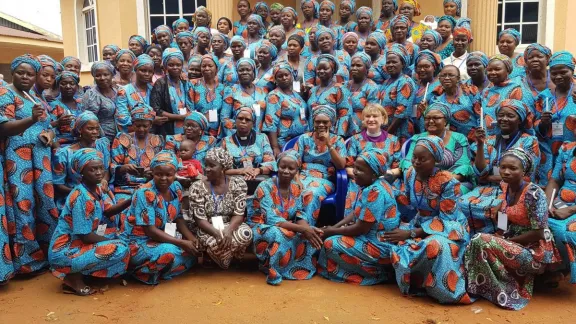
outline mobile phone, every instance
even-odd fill
[[[555,199],[553,205],[555,209],[560,209],[568,207],[568,205],[561,200],[559,199]]]
[[[143,175],[144,173],[144,168],[142,167],[136,167],[137,170],[140,175]]]

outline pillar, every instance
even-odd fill
[[[498,0],[468,0],[468,10],[467,15],[472,21],[472,31],[474,39],[473,43],[471,45],[471,49],[485,52],[489,56],[496,54],[497,50],[497,27],[498,5]]]
[[[233,21],[233,22],[238,19],[238,15],[236,9],[237,1],[231,0],[206,0],[206,6],[212,13],[212,28],[216,28],[217,23],[219,18],[223,17],[227,17]]]

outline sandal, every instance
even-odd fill
[[[86,287],[79,289],[81,290],[76,290],[73,288],[65,284],[62,285],[63,293],[66,294],[73,294],[79,296],[88,296],[96,293],[96,290],[93,289],[89,286],[84,286]]]

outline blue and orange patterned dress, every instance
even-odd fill
[[[313,116],[313,113],[316,107],[322,105],[327,105],[333,108],[337,114],[337,119],[336,123],[332,125],[332,132],[340,136],[347,136],[349,132],[351,112],[351,95],[348,89],[342,84],[336,83],[332,83],[332,85],[325,88],[318,86],[313,87],[310,91],[310,96],[308,100],[308,116]],[[308,124],[308,129],[313,130],[313,118],[309,117]]]
[[[343,50],[334,50],[334,53],[331,53],[334,57],[339,63],[339,67],[334,76],[334,80],[338,83],[344,83],[349,80],[349,72],[351,64],[351,59],[350,54]],[[311,55],[307,60],[305,64],[304,78],[304,82],[306,85],[311,87],[320,84],[320,82],[316,75],[317,60],[321,52],[315,55]]]
[[[268,94],[266,101],[266,111],[262,131],[276,133],[279,148],[282,148],[286,142],[295,137],[304,134],[308,129],[308,123],[305,117],[308,111],[307,104],[297,92],[293,91],[289,94],[284,93],[281,89],[277,88]]]
[[[488,135],[497,135],[499,132],[496,119],[496,109],[500,106],[501,102],[507,99],[515,99],[524,103],[533,114],[535,110],[534,99],[530,90],[526,88],[520,79],[509,79],[498,86],[491,84],[482,92],[482,104],[484,115],[484,122]],[[529,116],[526,122],[527,127],[531,134],[533,133],[532,127],[533,121],[533,117]]]
[[[221,65],[218,71],[218,81],[226,86],[232,86],[239,83],[238,76],[236,66],[236,62],[232,56],[225,63],[221,63]]]
[[[50,109],[48,112],[51,122],[57,121],[61,116],[66,115],[72,115],[77,117],[84,111],[84,107],[82,102],[82,98],[78,93],[74,96],[74,100],[76,103],[76,109],[73,109],[67,105],[62,102],[60,98],[57,98],[53,101],[49,103]],[[72,130],[70,125],[65,125],[55,129],[56,134],[56,138],[60,146],[68,145],[73,143],[75,139],[72,134]]]
[[[370,141],[369,138],[365,132],[358,133],[350,138],[347,143],[347,147],[346,168],[352,168],[357,157],[361,155],[363,152],[371,150],[376,150],[387,156],[386,163],[387,169],[393,169],[398,167],[401,160],[401,144],[396,136],[383,132],[385,135],[385,140],[378,142]]]
[[[395,134],[400,140],[403,143],[414,134],[414,124],[411,118],[414,104],[414,100],[416,93],[416,83],[407,75],[401,75],[396,78],[392,78],[385,81],[382,86],[382,92],[381,96],[382,100],[381,104],[386,110],[389,120],[388,126],[396,119],[401,119],[400,124],[396,130]]]
[[[429,83],[428,88],[428,94],[426,91],[427,84],[420,80],[418,80],[417,75],[413,78],[416,86],[416,92],[411,110],[411,118],[414,124],[415,129],[415,133],[420,133],[425,131],[425,127],[423,115],[424,111],[418,110],[418,105],[425,101],[429,106],[432,102],[433,95],[435,90],[442,91],[442,88],[438,78],[436,77]],[[426,95],[426,98],[423,96]]]
[[[187,98],[187,105],[191,111],[196,111],[202,113],[209,122],[204,134],[217,138],[220,138],[221,133],[220,126],[220,116],[224,99],[225,86],[219,81],[213,89],[208,88],[202,78],[198,79],[190,80]],[[216,121],[210,121],[210,110],[216,110]]]
[[[370,103],[380,103],[380,87],[373,81],[369,79],[366,79],[362,86],[356,91],[352,91],[353,81],[348,81],[347,85],[350,95],[350,103],[351,105],[349,127],[347,136],[352,136],[362,131],[362,112],[366,105]]]
[[[220,115],[221,131],[220,136],[223,137],[229,136],[235,133],[235,117],[238,110],[242,107],[249,107],[255,110],[256,119],[254,122],[254,130],[259,133],[262,129],[263,120],[266,112],[266,97],[267,93],[264,88],[255,86],[252,94],[247,93],[240,84],[236,84],[230,87],[226,87],[224,94],[224,99]],[[260,114],[254,109],[255,105],[259,105],[260,109]]]
[[[146,91],[142,91],[133,83],[119,88],[116,99],[116,111],[115,115],[116,123],[119,132],[129,133],[134,131],[132,124],[131,114],[132,110],[139,102],[143,102],[149,105],[150,103],[150,95],[153,87],[152,83],[147,84]]]
[[[0,248],[2,252],[0,258],[0,285],[7,283],[12,278],[14,273],[14,269],[12,261],[12,252],[10,248],[9,233],[9,224],[8,217],[6,213],[5,197],[4,192],[4,175],[0,179]],[[3,174],[3,157],[0,153],[0,174]],[[11,225],[15,224],[12,220]]]
[[[390,78],[389,74],[387,72],[385,67],[386,63],[386,57],[381,53],[377,59],[372,61],[372,65],[368,72],[368,78],[375,82],[379,86],[384,83],[384,81]]]
[[[196,144],[192,159],[199,161],[204,168],[205,157],[207,153],[211,148],[215,147],[217,143],[217,139],[215,137],[207,135],[202,135]],[[178,152],[180,148],[181,143],[186,139],[184,134],[180,134],[176,135],[167,135],[166,140],[165,149],[174,151],[178,157]]]
[[[233,169],[245,168],[247,164],[251,167],[256,168],[261,167],[270,171],[276,171],[277,169],[276,161],[274,157],[274,153],[270,145],[268,138],[265,134],[252,132],[249,137],[255,136],[254,144],[242,147],[237,139],[235,134],[224,138],[221,143],[221,147],[227,151],[233,158],[234,165]]]

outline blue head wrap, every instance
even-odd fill
[[[368,150],[361,153],[359,157],[363,159],[373,171],[377,176],[381,176],[385,175],[388,168],[386,164],[389,157],[384,153],[378,150]]]
[[[337,59],[333,56],[330,54],[322,54],[318,56],[316,63],[316,68],[322,61],[326,61],[333,65],[333,73],[336,74],[336,73],[339,69],[339,63]]]
[[[139,101],[133,108],[131,112],[131,116],[132,120],[141,120],[153,122],[155,118],[156,114],[152,107],[144,102],[143,101]]]
[[[514,157],[520,161],[522,165],[525,175],[529,175],[532,173],[533,165],[533,156],[520,147],[515,147],[517,148],[512,148],[503,153],[502,157],[501,157],[500,161],[504,158],[508,156],[510,156]]]
[[[293,23],[294,27],[297,23],[298,17],[298,15],[295,9],[287,6],[282,9],[281,13],[288,12],[290,12],[293,16],[294,20]]]
[[[513,69],[512,63],[511,59],[507,56],[503,54],[498,54],[494,55],[490,58],[488,63],[492,62],[493,61],[501,61],[505,66],[509,74],[510,73],[511,73]]]
[[[313,119],[320,115],[324,115],[328,117],[330,120],[333,125],[336,121],[337,114],[335,109],[330,106],[326,105],[319,105],[313,109]]]
[[[267,10],[266,11],[269,15],[270,10],[266,2],[257,2],[254,6],[254,12],[257,12],[258,10],[263,8]]]
[[[252,68],[255,74],[256,72],[256,64],[254,60],[250,58],[246,58],[242,57],[244,58],[239,59],[236,64],[236,69],[238,70],[241,64],[244,63],[248,63]]]
[[[135,40],[136,41],[142,46],[143,50],[144,53],[149,45],[147,41],[143,36],[138,35],[134,35],[130,37],[129,41]]]
[[[65,56],[60,63],[63,67],[64,66],[69,62],[72,61],[76,61],[76,63],[80,66],[81,66],[81,62],[80,59],[77,58],[72,56]]]
[[[293,160],[297,162],[297,163],[300,168],[301,162],[301,157],[297,150],[291,149],[290,149],[283,152],[278,155],[277,160],[278,164],[283,158],[288,158]]]
[[[425,110],[424,115],[425,116],[431,111],[440,111],[448,122],[449,122],[450,116],[451,116],[450,111],[450,107],[444,103],[436,101],[428,106],[429,107]]]
[[[411,34],[412,24],[408,17],[407,17],[403,15],[395,15],[390,21],[390,31],[392,32],[394,28],[397,23],[404,23],[407,27],[407,37],[409,38]]]
[[[193,44],[194,46],[195,37],[191,32],[187,31],[182,31],[184,32],[177,33],[175,38],[177,42],[181,40],[188,40],[192,46]],[[196,29],[204,28],[206,27],[199,27]]]
[[[340,3],[340,5],[341,7],[347,5],[350,9],[352,13],[354,12],[355,8],[355,1],[351,0],[342,0]]]
[[[173,34],[172,30],[169,26],[165,25],[160,25],[153,30],[153,33],[157,40],[159,34],[163,32],[169,33],[168,34],[170,39],[173,39]]]
[[[513,37],[517,45],[520,44],[521,40],[521,36],[520,32],[513,28],[508,28],[501,31],[498,36],[498,38],[499,40],[502,36],[507,34]]]
[[[260,43],[259,49],[260,48],[266,48],[268,49],[271,56],[273,62],[277,57],[278,51],[278,50],[276,46],[269,41],[267,40],[262,40]]]
[[[119,46],[112,44],[110,44],[105,46],[104,45],[103,50],[108,49],[112,50],[114,53],[115,55],[119,50],[120,52],[120,47],[117,47]]]
[[[202,131],[206,130],[208,124],[208,120],[203,114],[196,111],[192,111],[185,119],[185,121],[193,121],[197,123],[201,129]]]
[[[489,59],[487,55],[482,52],[478,51],[470,52],[467,58],[467,62],[470,61],[477,61],[479,62],[486,68],[489,62]]]
[[[162,55],[162,63],[164,67],[166,67],[168,62],[171,58],[175,58],[179,59],[183,64],[184,62],[184,56],[182,52],[178,49],[172,48],[169,48],[165,49]]]
[[[524,54],[524,58],[525,62],[527,62],[529,56],[532,52],[537,51],[541,53],[545,56],[546,56],[548,60],[550,59],[552,54],[551,50],[547,47],[543,45],[536,43],[532,43],[534,44],[531,44],[525,49]]]
[[[428,35],[432,36],[436,44],[436,46],[440,46],[443,42],[442,36],[436,31],[434,30],[427,30],[423,33],[422,37]]]
[[[244,46],[242,47],[247,48],[247,44],[244,38],[241,36],[235,35],[237,36],[233,36],[230,41],[230,45],[231,45],[235,42],[239,42]]]
[[[67,78],[71,78],[78,84],[80,80],[80,76],[75,73],[70,71],[64,71],[56,77],[56,84],[59,84],[62,79]]]
[[[188,64],[189,66],[194,64],[195,63],[201,64],[202,59],[202,55],[196,54],[192,55],[191,55],[188,61]]]
[[[444,146],[443,139],[437,136],[429,135],[429,136],[418,139],[415,146],[422,146],[426,148],[433,156],[436,162],[439,163],[442,161],[444,154]]]
[[[244,112],[248,112],[252,117],[252,121],[255,122],[256,120],[256,115],[254,109],[250,108],[252,107],[245,106],[243,106],[236,110],[234,118],[236,119],[240,113]]]
[[[443,4],[445,5],[446,4],[451,2],[455,4],[457,6],[457,10],[456,14],[457,16],[461,16],[461,6],[462,8],[461,0],[444,0]]]
[[[353,60],[355,58],[360,58],[365,65],[368,70],[371,67],[372,63],[371,57],[367,54],[364,52],[358,52],[354,54],[351,59]]]
[[[103,154],[97,150],[93,148],[81,148],[77,150],[72,154],[71,168],[73,172],[80,175],[84,167],[89,163],[93,161],[98,161],[103,162]]]
[[[187,24],[190,28],[190,24],[188,20],[184,18],[180,18],[176,20],[175,20],[172,25],[172,30],[175,31],[177,30],[178,25],[182,24],[183,23]]]
[[[167,150],[163,150],[159,152],[158,152],[151,161],[150,164],[150,168],[153,169],[159,166],[169,166],[173,168],[175,170],[177,170],[178,166],[178,161],[173,151]]]
[[[411,58],[410,54],[407,49],[403,45],[396,43],[394,43],[388,50],[388,54],[394,54],[398,56],[404,64],[406,66],[412,65],[411,64]]]
[[[506,108],[512,109],[519,117],[522,123],[523,122],[525,121],[528,115],[528,109],[526,105],[522,102],[518,100],[514,99],[504,99],[497,108],[496,111],[496,115],[498,114],[501,109]]]
[[[471,24],[471,19],[469,18],[461,18],[457,20],[456,27],[465,27],[471,30],[472,29]]]
[[[381,50],[382,51],[384,51],[386,48],[387,40],[386,36],[382,31],[378,30],[374,32],[373,32],[370,34],[369,34],[368,38],[373,38],[377,43]]]
[[[420,52],[419,53],[415,59],[416,65],[421,59],[425,59],[432,63],[435,67],[435,71],[434,74],[435,76],[439,74],[441,69],[443,68],[443,63],[441,58],[440,55],[429,50],[424,50]]]
[[[106,68],[109,72],[110,74],[114,75],[115,70],[111,63],[107,61],[99,61],[93,63],[91,69],[91,74],[94,78],[95,77],[96,71],[102,68]]]
[[[552,67],[559,65],[564,65],[573,70],[575,69],[575,65],[576,63],[574,57],[570,52],[566,51],[561,51],[554,53],[551,57],[549,66]]]
[[[325,27],[326,26],[319,25],[315,34],[315,40],[317,43],[319,39],[322,34],[327,33],[331,36],[333,40],[336,40],[336,35],[333,29]]]
[[[55,73],[58,73],[62,71],[62,66],[48,55],[39,55],[37,57],[43,69],[45,67],[50,67],[54,69]]]
[[[114,63],[117,64],[121,57],[122,56],[126,54],[128,54],[132,59],[133,62],[136,58],[136,57],[132,51],[128,49],[121,49],[121,50],[117,52],[116,57],[115,55]]]
[[[220,68],[220,64],[219,60],[214,54],[210,53],[206,54],[201,56],[201,60],[208,59],[212,61],[213,61],[216,66],[217,72]]]
[[[30,54],[25,54],[15,58],[11,63],[11,73],[15,73],[13,72],[22,64],[28,64],[32,66],[32,67],[35,71],[37,74],[39,72],[42,66],[39,60],[34,56]]]
[[[439,23],[442,21],[448,21],[450,23],[451,27],[451,28],[453,31],[456,26],[457,21],[451,16],[443,15],[445,16],[441,16],[438,20],[438,24]]]
[[[217,37],[222,39],[224,43],[224,50],[227,50],[230,46],[230,39],[227,35],[220,33],[219,33],[212,36],[212,41]],[[241,38],[243,37],[238,36]]]
[[[150,65],[153,69],[154,67],[154,62],[152,58],[147,54],[142,54],[136,58],[133,62],[133,66],[135,70],[141,67],[146,65]]]
[[[259,33],[261,36],[265,35],[266,31],[266,28],[262,19],[262,17],[256,14],[251,14],[247,19],[247,23],[251,21],[255,21],[259,26]]]
[[[301,0],[301,9],[305,4],[309,4],[312,3],[314,8],[314,18],[318,18],[319,14],[319,8],[320,6],[318,2],[314,0]]]
[[[328,5],[332,12],[333,13],[334,13],[336,8],[335,4],[331,1],[327,0],[325,0],[321,2],[319,7],[321,8],[324,5]]]
[[[280,60],[279,62],[274,65],[273,72],[272,74],[274,78],[275,79],[277,72],[283,69],[287,70],[291,75],[294,75],[294,71],[291,65],[286,62],[287,61]]]
[[[210,30],[206,27],[196,27],[193,34],[194,39],[197,43],[199,37],[201,33],[208,35],[208,37],[210,40],[212,36]]]
[[[80,135],[81,130],[87,122],[91,121],[95,121],[99,122],[98,118],[93,112],[89,111],[84,111],[74,120],[72,122],[70,126],[72,129],[72,133],[75,137],[79,137]]]

